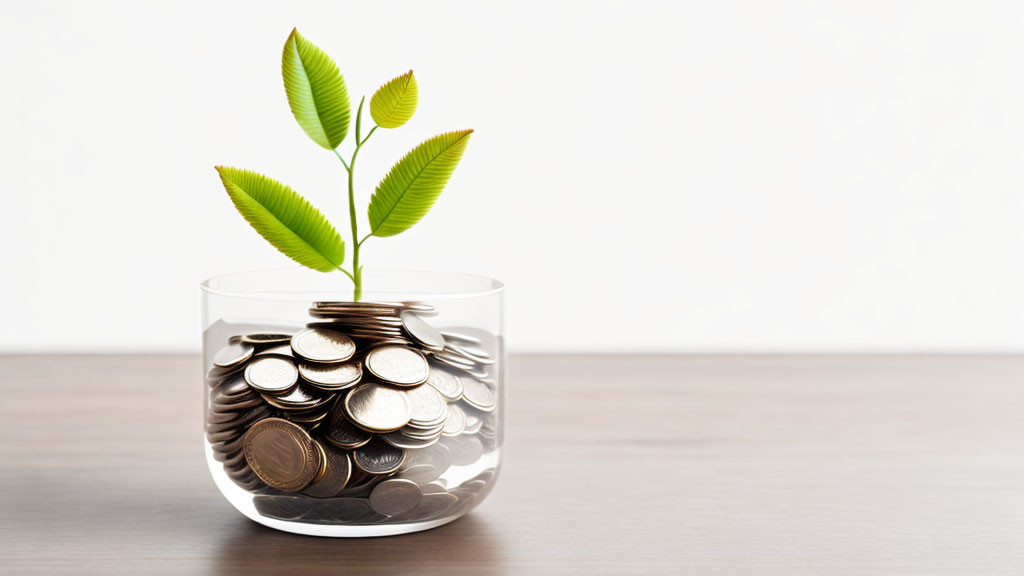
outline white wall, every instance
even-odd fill
[[[509,336],[514,351],[599,350],[603,351],[1020,350],[1024,345],[1024,249],[1022,223],[1024,104],[1024,20],[1018,3],[1006,1],[684,2],[176,2],[0,2],[0,188],[3,193],[0,351],[197,350],[199,280],[219,273],[287,263],[235,214],[213,170],[214,163],[254,168],[288,183],[319,205],[346,231],[342,167],[301,132],[288,111],[280,78],[280,48],[293,25],[337,58],[353,94],[369,93],[390,77],[415,68],[421,91],[420,109],[410,125],[379,137],[361,154],[358,181],[364,206],[374,184],[405,150],[435,132],[469,126],[477,129],[461,166],[432,214],[406,235],[366,243],[367,265],[473,271],[498,277],[509,285]]]

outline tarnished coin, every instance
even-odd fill
[[[421,384],[427,379],[429,372],[429,367],[423,354],[416,350],[403,346],[389,345],[375,348],[368,353],[364,361],[366,367],[372,374],[389,383],[401,386],[413,386]]]
[[[254,349],[251,345],[239,342],[233,342],[223,347],[214,355],[213,362],[215,366],[225,368],[235,366],[244,362],[250,358],[254,353]]]
[[[260,514],[268,517],[286,520],[291,520],[299,517],[308,512],[315,505],[315,501],[309,498],[295,496],[265,495],[258,495],[253,498],[253,503],[256,509]]]
[[[323,503],[325,512],[337,521],[353,523],[362,522],[374,516],[375,512],[371,508],[365,498],[333,498]]]
[[[291,390],[297,384],[299,372],[292,359],[285,356],[269,355],[263,355],[252,360],[246,368],[244,374],[245,380],[254,389],[267,394],[283,394]]]
[[[318,498],[329,498],[334,496],[344,489],[351,475],[351,462],[348,454],[328,444],[320,444],[326,455],[326,470],[322,478],[316,481],[303,490],[304,494]]]
[[[243,377],[235,375],[235,377],[227,379],[216,387],[215,390],[227,397],[238,396],[253,391]]]
[[[494,392],[485,384],[474,378],[466,378],[462,380],[464,385],[463,400],[471,406],[483,412],[490,412],[494,410],[496,406],[496,398]]]
[[[294,335],[291,340],[292,349],[297,355],[309,361],[331,363],[348,361],[356,351],[355,343],[346,335],[336,331],[318,328],[307,328]]]
[[[435,365],[431,367],[427,382],[445,396],[449,402],[453,402],[461,398],[463,394],[463,385],[459,376],[444,368],[439,367]]]
[[[257,333],[253,333],[251,334],[241,335],[240,342],[246,343],[258,346],[262,346],[274,344],[289,343],[293,335],[289,334]]]
[[[352,422],[366,430],[374,432],[388,432],[400,429],[408,423],[411,417],[411,406],[405,392],[374,383],[365,383],[351,390],[344,399],[344,406],[346,414]]]
[[[448,409],[448,415],[442,431],[442,435],[452,437],[462,434],[466,427],[466,415],[464,411],[457,406],[450,406]]]
[[[405,458],[405,451],[378,439],[374,439],[364,446],[357,449],[353,452],[353,462],[361,470],[369,474],[375,475],[388,474],[399,469]]]
[[[302,427],[282,419],[268,418],[255,423],[243,436],[243,448],[248,464],[260,479],[271,487],[287,492],[296,492],[301,490],[322,473],[323,462],[321,452],[308,434]]]
[[[445,396],[434,387],[427,385],[421,385],[414,388],[403,390],[411,404],[411,412],[410,423],[418,427],[430,427],[443,422],[447,415],[447,402]]]
[[[369,504],[376,512],[390,516],[400,515],[415,509],[421,502],[422,494],[418,485],[410,480],[398,479],[389,479],[376,486],[370,494],[369,499]]]
[[[400,316],[403,328],[415,342],[429,349],[440,351],[444,349],[445,345],[445,341],[444,336],[428,323],[415,313],[410,311],[404,311]]]
[[[306,380],[316,387],[329,390],[341,390],[355,385],[362,379],[362,369],[361,362],[354,360],[350,361],[333,364],[328,364],[309,362],[301,362],[298,368],[300,375]]]
[[[350,422],[345,414],[343,399],[339,398],[332,407],[328,417],[326,429],[323,434],[325,439],[332,444],[341,448],[354,449],[364,445],[372,439],[373,435]]]

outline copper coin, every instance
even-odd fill
[[[320,444],[326,455],[326,471],[322,478],[304,489],[302,493],[318,498],[329,498],[334,496],[346,487],[351,475],[351,462],[348,454],[328,444]]]
[[[243,437],[243,448],[248,464],[260,479],[271,487],[287,492],[295,492],[301,490],[313,481],[322,471],[323,462],[321,452],[306,431],[301,427],[286,420],[275,418],[268,418],[255,423]]]

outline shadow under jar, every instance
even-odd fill
[[[499,470],[502,441],[505,351],[503,328],[503,285],[494,279],[466,274],[364,270],[363,299],[353,303],[347,278],[297,267],[219,276],[203,282],[204,448],[213,479],[226,498],[248,518],[276,529],[310,535],[346,537],[397,535],[432,528],[455,520],[479,504],[492,488]]]

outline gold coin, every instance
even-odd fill
[[[374,375],[388,383],[400,386],[413,386],[418,385],[426,381],[429,374],[429,367],[423,354],[416,350],[404,346],[388,345],[374,348],[367,355],[364,361],[366,368]]]
[[[344,400],[345,412],[352,422],[364,429],[373,432],[388,432],[400,429],[408,423],[411,417],[411,406],[406,394],[402,391],[374,383],[367,383],[359,386],[348,393]]]
[[[300,426],[279,418],[267,418],[256,423],[247,431],[242,440],[242,446],[246,460],[251,468],[261,480],[271,487],[287,492],[295,492],[303,489],[320,474],[323,466],[321,451],[317,447],[307,432]]]
[[[301,331],[292,337],[291,344],[294,352],[299,356],[309,361],[331,363],[348,361],[356,351],[355,343],[346,335],[336,331],[318,328],[308,328]]]

